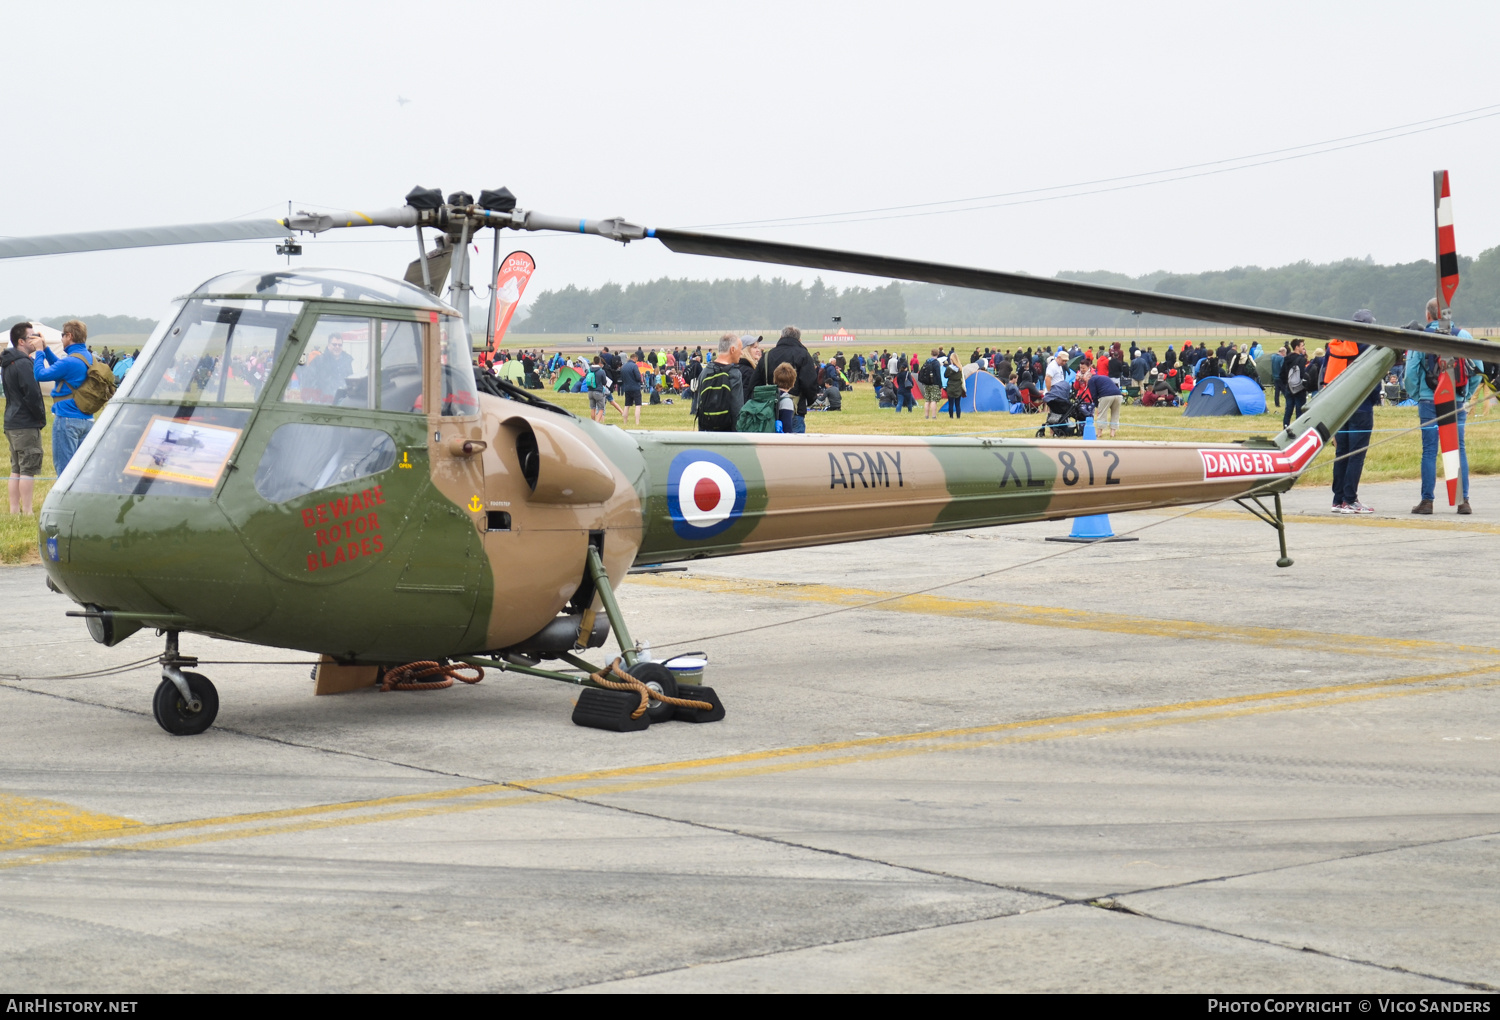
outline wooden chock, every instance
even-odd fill
[[[321,656],[316,672],[315,695],[326,695],[342,693],[376,685],[380,667],[372,665],[343,666],[337,663],[330,656]]]

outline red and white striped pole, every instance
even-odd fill
[[[1453,222],[1449,177],[1448,170],[1434,171],[1437,285],[1437,294],[1443,318],[1448,320],[1452,297],[1460,282]]]
[[[1449,177],[1447,170],[1434,171],[1435,218],[1437,261],[1437,297],[1443,332],[1452,333],[1451,300],[1460,282],[1453,223]],[[1433,397],[1443,471],[1450,506],[1457,505],[1460,462],[1457,421],[1458,404],[1463,395],[1456,392],[1456,372],[1449,365],[1448,359],[1441,359],[1438,364],[1443,367]]]

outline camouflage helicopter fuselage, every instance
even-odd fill
[[[42,508],[39,542],[50,581],[73,600],[105,614],[89,622],[97,638],[112,645],[142,627],[201,633],[366,663],[395,663],[509,650],[547,652],[538,635],[595,620],[599,602],[586,565],[590,546],[597,549],[613,585],[634,565],[1188,504],[1286,490],[1387,370],[1395,353],[1374,347],[1315,398],[1304,415],[1274,438],[1215,445],[1102,441],[626,432],[541,404],[475,392],[452,354],[453,311],[411,287],[384,301],[287,294],[284,286],[273,296],[291,306],[273,365],[235,401],[201,387],[163,402],[145,390],[174,335],[165,321],[132,371],[147,376],[112,402]],[[292,399],[322,321],[367,321],[371,338],[403,330],[421,338],[401,410],[359,391],[339,405]],[[175,473],[140,459],[160,421],[197,424],[225,453]],[[274,467],[332,442],[328,471],[290,488]],[[226,293],[204,288],[187,305],[265,301],[268,295],[239,286]],[[368,387],[389,382],[382,351],[379,374],[371,353]]]

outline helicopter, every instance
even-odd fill
[[[296,232],[415,227],[418,255],[401,280],[336,269],[247,270],[213,277],[175,301],[46,499],[39,518],[39,544],[50,587],[72,599],[95,641],[113,647],[146,627],[166,638],[152,711],[163,729],[178,736],[204,732],[218,714],[218,692],[179,645],[184,632],[318,654],[318,694],[478,666],[581,685],[573,722],[623,732],[671,719],[708,723],[725,714],[713,689],[678,683],[670,669],[643,656],[613,593],[633,566],[1235,499],[1278,531],[1282,566],[1290,566],[1280,499],[1405,349],[1500,362],[1500,345],[1455,336],[999,271],[524,210],[505,187],[472,195],[414,188],[403,206],[375,211],[0,239],[0,258],[253,238],[284,238],[277,252],[299,254]],[[576,231],[625,243],[655,241],[675,252],[869,275],[1089,304],[1371,345],[1276,436],[1213,444],[994,438],[631,432],[580,418],[518,387],[471,370],[469,245],[481,229],[493,230],[496,269],[502,231]],[[620,655],[602,669],[584,657],[613,638]]]

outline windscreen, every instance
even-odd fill
[[[477,388],[474,376],[471,342],[463,325],[463,319],[443,315],[440,320],[440,352],[442,393],[441,412],[442,416],[460,416],[476,414],[478,410]]]
[[[188,302],[160,342],[151,346],[143,363],[135,365],[131,373],[138,376],[129,392],[131,399],[173,402],[179,404],[250,404],[257,400],[302,308],[300,302],[196,299]]]

